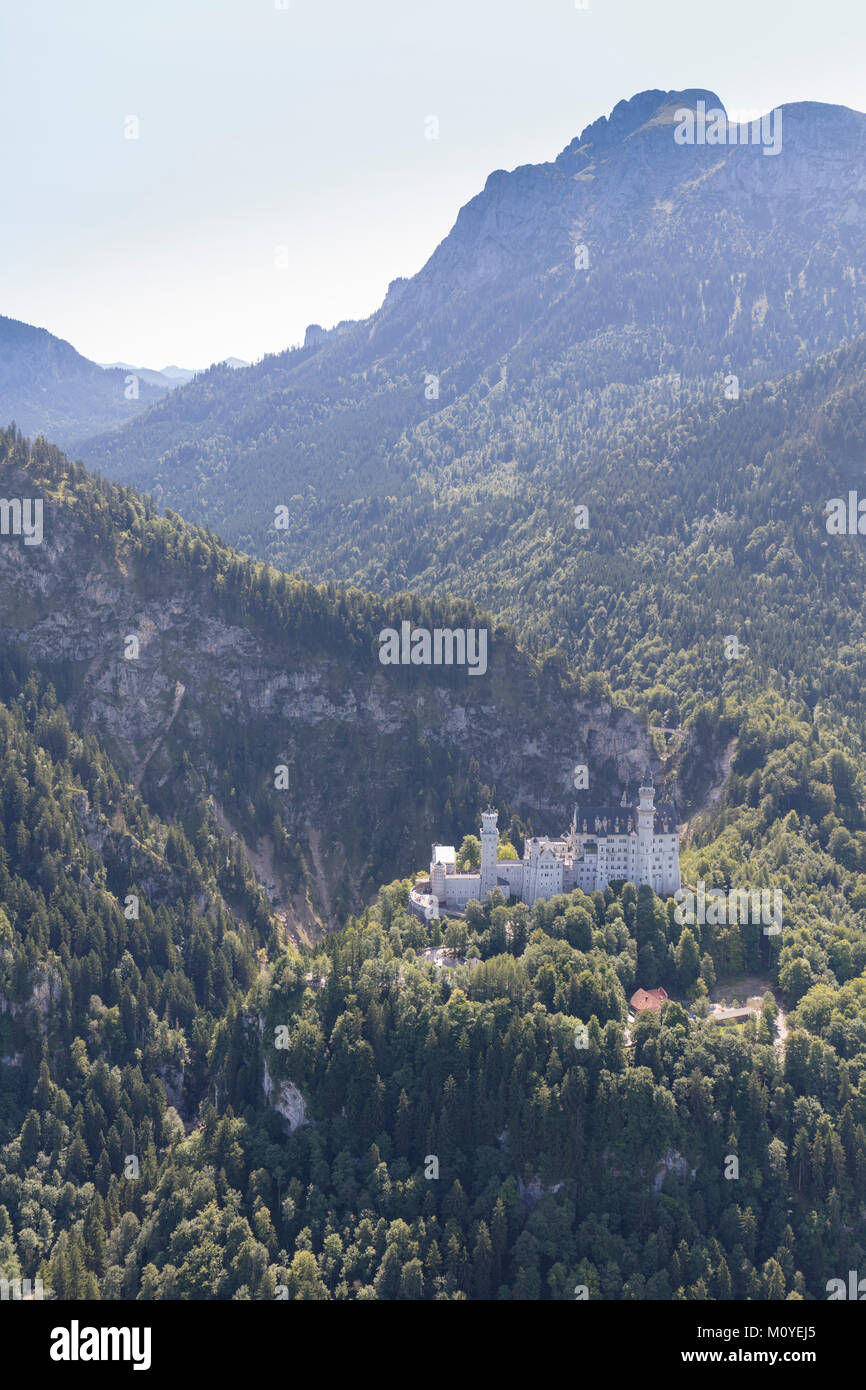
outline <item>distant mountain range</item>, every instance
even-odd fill
[[[170,365],[160,370],[144,368],[121,362],[98,364],[105,370],[121,370],[127,373],[137,374],[141,379],[165,389],[172,389],[188,382],[204,369],[188,369]],[[222,364],[236,370],[248,367],[250,362],[234,357],[225,358]]]
[[[132,364],[121,362],[97,364],[107,371],[119,370],[125,373],[134,373],[141,379],[157,386],[161,386],[165,390],[172,389],[193,379],[197,372],[193,370],[172,366],[159,370],[138,367]]]
[[[106,370],[78,353],[69,343],[40,328],[0,316],[0,419],[5,425],[13,421],[27,434],[34,436],[40,434],[70,449],[86,435],[116,427],[158,400],[170,386],[168,380],[161,381],[158,374],[140,375],[135,385],[127,381],[128,371],[119,366]]]
[[[15,422],[27,436],[42,435],[72,451],[85,437],[116,428],[160,399],[168,391],[193,379],[196,372],[174,366],[157,371],[135,367],[127,363],[98,364],[79,354],[71,344],[46,330],[0,315],[0,423]],[[249,365],[239,358],[228,358],[227,365],[237,368]]]

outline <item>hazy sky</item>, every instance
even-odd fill
[[[163,0],[3,0],[0,18],[0,148],[4,195],[0,227],[0,313],[49,328],[95,360],[199,367],[231,354],[252,360],[301,340],[306,324],[365,316],[378,306],[391,279],[417,271],[492,170],[551,159],[586,125],[621,100],[647,88],[709,87],[734,115],[755,115],[783,102],[812,99],[865,108],[866,8],[848,0],[740,0],[692,5],[679,0],[591,0],[584,11],[571,0],[286,0]],[[429,116],[439,119],[439,139],[424,137]],[[139,121],[139,139],[126,138],[129,116]]]

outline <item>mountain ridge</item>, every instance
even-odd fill
[[[542,453],[562,448],[603,455],[634,420],[673,417],[688,395],[721,389],[732,372],[743,391],[790,372],[866,333],[865,263],[866,117],[846,108],[803,102],[784,109],[782,153],[770,159],[755,145],[678,147],[673,138],[672,115],[680,103],[718,100],[711,91],[641,93],[590,125],[550,163],[492,173],[416,276],[392,282],[381,307],[369,319],[308,333],[303,347],[270,356],[232,378],[215,368],[114,434],[89,441],[81,455],[101,472],[131,483],[250,553],[319,579],[354,579],[375,559],[360,529],[350,537],[356,563],[323,563],[320,556],[351,535],[338,513],[388,512],[392,499],[413,498],[417,544],[436,545],[435,517],[417,476],[437,473],[442,494],[471,502],[475,487],[496,489],[502,471],[516,490],[538,487]],[[292,530],[281,535],[269,524],[275,507],[294,501]],[[342,534],[328,535],[324,491]],[[543,434],[533,428],[541,399],[548,417]],[[586,422],[575,432],[573,402]],[[574,488],[580,488],[582,461],[575,462]],[[574,264],[583,246],[588,262]]]

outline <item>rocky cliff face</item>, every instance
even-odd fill
[[[151,806],[163,815],[185,814],[202,794],[217,805],[222,825],[244,837],[251,863],[291,927],[313,926],[316,918],[332,923],[392,877],[410,874],[426,861],[432,840],[475,831],[479,806],[495,796],[505,824],[516,813],[540,832],[559,832],[572,816],[575,765],[586,764],[593,796],[618,795],[624,783],[637,780],[650,755],[646,731],[634,715],[591,695],[553,667],[543,670],[491,622],[487,674],[472,679],[465,669],[381,665],[378,632],[405,619],[424,622],[420,602],[410,597],[352,612],[341,598],[298,584],[281,626],[239,614],[229,586],[232,567],[251,584],[255,572],[227,552],[199,569],[161,558],[153,546],[167,523],[147,518],[128,494],[112,494],[108,513],[119,520],[98,536],[89,510],[98,496],[87,477],[49,476],[37,459],[0,465],[4,496],[40,495],[44,501],[44,543],[30,548],[13,535],[0,538],[0,601],[6,642],[53,679],[74,723],[99,737]],[[97,840],[110,832],[82,803],[79,815]],[[202,534],[178,527],[181,546],[206,548]],[[464,621],[482,622],[466,608]]]
[[[290,1081],[273,1082],[270,1076],[266,1059],[263,1063],[263,1090],[265,1099],[283,1119],[290,1133],[299,1127],[308,1123],[306,1103],[297,1085]]]

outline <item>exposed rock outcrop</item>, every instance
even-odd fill
[[[263,1089],[266,1100],[284,1119],[290,1132],[308,1123],[306,1103],[299,1089],[292,1081],[284,1081],[272,1082],[266,1059],[263,1066]]]

